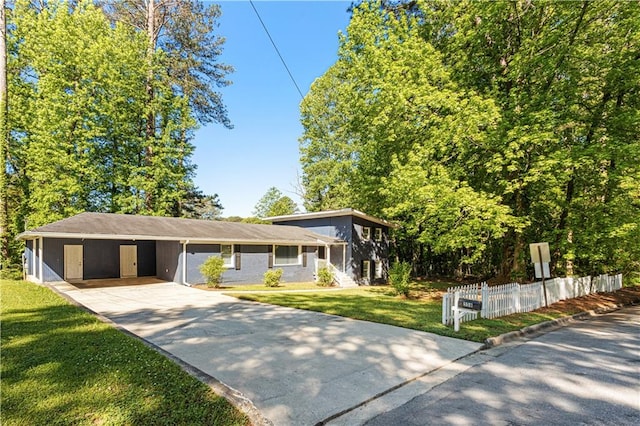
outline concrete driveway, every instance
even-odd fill
[[[148,341],[242,393],[265,417],[276,425],[313,425],[338,416],[408,381],[449,364],[454,360],[479,349],[479,344],[401,328],[317,313],[238,300],[221,294],[190,288],[172,283],[80,289],[65,283],[54,285],[56,289],[90,309],[110,319],[123,328]]]

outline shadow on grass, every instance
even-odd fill
[[[225,400],[213,394],[208,387],[182,371],[178,366],[138,341],[99,321],[94,317],[67,303],[46,289],[23,283],[14,284],[2,282],[2,409],[3,425],[18,424],[165,424],[246,424],[246,419]]]
[[[456,333],[451,326],[442,325],[442,306],[440,290],[429,283],[420,286],[413,285],[412,298],[395,297],[392,287],[370,287],[331,293],[247,294],[235,293],[230,295],[243,299],[337,315],[362,320],[392,325],[478,342],[482,342],[488,338],[565,315],[561,312],[536,312],[508,316],[495,319],[483,319],[462,323],[460,331]],[[424,295],[425,291],[432,291],[434,296],[420,297],[415,296]]]

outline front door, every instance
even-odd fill
[[[122,278],[137,277],[137,245],[120,245],[120,277]]]
[[[64,245],[64,277],[65,281],[77,281],[83,279],[83,245]]]

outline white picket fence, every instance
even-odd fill
[[[542,282],[527,284],[512,283],[498,286],[490,286],[484,283],[474,284],[449,288],[443,298],[442,323],[446,325],[452,324],[454,320],[452,308],[455,293],[460,292],[460,298],[482,301],[482,308],[479,312],[482,318],[495,318],[515,313],[529,312],[539,308],[545,306],[545,296]],[[563,300],[579,297],[593,293],[614,291],[622,288],[622,274],[612,276],[604,274],[596,277],[568,278],[556,278],[545,282],[547,303],[551,304]],[[461,322],[477,319],[478,312],[468,312],[461,317]]]

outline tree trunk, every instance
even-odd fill
[[[10,238],[8,230],[8,187],[9,185],[6,167],[9,155],[8,108],[7,60],[5,0],[0,0],[0,157],[1,161],[0,180],[0,268],[6,267],[10,262]]]
[[[147,31],[148,41],[147,60],[148,70],[146,86],[147,98],[149,112],[148,110],[145,137],[146,142],[145,153],[145,159],[144,163],[147,168],[147,181],[151,182],[154,180],[152,171],[153,167],[153,141],[155,137],[155,114],[152,107],[154,96],[153,82],[154,78],[153,65],[153,58],[155,51],[157,41],[155,23],[155,16],[156,12],[154,0],[147,0]],[[150,183],[145,190],[145,206],[147,210],[153,210],[154,199]]]

